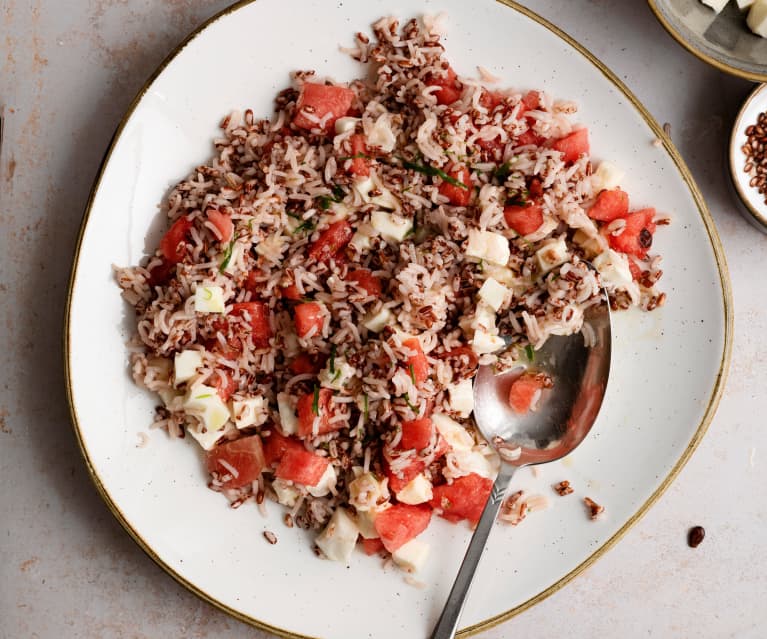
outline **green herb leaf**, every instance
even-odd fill
[[[511,161],[506,161],[501,165],[495,168],[491,176],[501,182],[505,182],[511,172]]]
[[[409,365],[409,373],[412,381],[415,386],[416,383],[416,378],[414,369],[414,365],[412,363],[410,364]]]
[[[205,300],[211,300],[213,296],[213,294],[209,287],[203,287],[203,295],[205,296]]]
[[[315,385],[314,388],[313,394],[312,411],[316,416],[320,416],[319,405],[319,397],[320,395],[319,390],[319,386]]]
[[[219,273],[224,273],[230,262],[233,254],[233,249],[237,238],[233,237],[226,249],[224,254],[224,258],[221,263],[219,269]]]
[[[334,184],[332,188],[334,199],[333,201],[337,203],[342,201],[346,195],[346,193],[343,188],[336,184]]]
[[[367,394],[366,394],[364,395],[363,396],[363,417],[366,422],[368,418],[369,406],[369,402]]]
[[[525,346],[525,350],[527,357],[530,362],[534,362],[535,355],[533,345],[529,344]]]
[[[406,393],[403,395],[403,399],[407,402],[406,403],[411,410],[416,411],[418,410],[418,407],[411,404],[409,399],[409,395],[410,394]]]
[[[304,221],[294,229],[293,234],[295,234],[305,230],[309,232],[313,231],[316,226],[316,224],[312,219],[308,219]]]
[[[331,347],[331,352],[330,356],[329,369],[331,373],[335,373],[335,360],[336,356],[337,348],[335,344],[334,343]]]
[[[399,158],[403,167],[412,170],[434,177],[439,177],[444,181],[454,186],[469,190],[469,186],[447,174],[447,173],[440,169],[428,165],[420,164]]]
[[[318,197],[320,209],[324,211],[329,209],[331,204],[333,201],[331,197],[326,195]]]
[[[529,197],[529,192],[526,188],[520,189],[522,190],[512,192],[512,194],[507,200],[506,204],[514,206],[528,206],[530,203],[528,199]]]
[[[357,153],[350,156],[342,156],[337,159],[343,162],[348,160],[359,159],[375,159],[374,157],[364,153]]]
[[[195,399],[204,399],[212,397],[212,394],[204,394],[196,396],[195,395]]]
[[[334,383],[341,377],[341,370],[338,370],[335,374],[331,381]]]

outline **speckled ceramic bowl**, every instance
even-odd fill
[[[719,69],[737,76],[759,82],[767,82],[767,39],[756,36],[748,28],[745,15],[739,10],[734,2],[730,3],[721,14],[717,14],[698,0],[648,0],[648,4],[658,19],[671,36],[697,57]]]
[[[741,212],[758,228],[767,234],[767,202],[756,186],[752,186],[752,177],[744,169],[747,162],[747,157],[743,150],[748,141],[746,130],[752,125],[756,125],[760,113],[767,112],[767,84],[762,84],[755,89],[745,102],[733,126],[728,153],[731,183],[737,196],[742,204]]]

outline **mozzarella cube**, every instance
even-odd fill
[[[427,543],[415,538],[405,543],[392,554],[392,558],[397,565],[408,572],[419,572],[425,564],[428,557],[430,547]]]
[[[193,378],[197,373],[197,369],[201,367],[203,363],[202,352],[198,350],[192,350],[188,349],[176,354],[174,358],[174,387]]]
[[[597,256],[592,263],[599,273],[603,284],[608,288],[613,288],[617,290],[625,290],[629,295],[633,304],[638,304],[640,297],[640,292],[638,284],[633,280],[627,256],[610,249],[608,251]]]
[[[335,487],[337,480],[337,476],[334,468],[332,464],[329,464],[317,483],[313,486],[307,486],[306,488],[308,493],[315,497],[322,497],[330,493],[331,489]]]
[[[376,313],[369,314],[363,321],[363,325],[371,332],[380,333],[388,325],[394,324],[394,314],[387,308],[383,308]]]
[[[496,335],[492,335],[484,331],[478,330],[477,329],[471,342],[472,348],[475,353],[479,355],[493,353],[505,347],[505,343],[504,339]]]
[[[241,400],[234,400],[232,404],[232,412],[235,424],[238,429],[264,424],[268,418],[268,406],[266,400],[261,396],[257,396]]]
[[[332,223],[348,218],[352,210],[346,205],[342,203],[332,203],[330,207],[330,211],[332,214],[327,216],[327,222]]]
[[[396,495],[398,501],[405,504],[414,505],[425,503],[431,500],[433,495],[432,484],[423,474],[419,474],[400,490]]]
[[[480,259],[502,266],[506,266],[510,258],[510,250],[508,240],[501,234],[488,231],[483,231],[472,229],[469,232],[468,242],[466,248],[466,255]]]
[[[497,312],[503,305],[507,298],[509,290],[492,277],[488,277],[483,284],[478,293],[480,298],[486,303],[495,311]]]
[[[496,323],[495,325],[496,315],[495,310],[484,302],[480,302],[476,307],[473,319],[470,326],[476,331],[483,331],[489,334],[494,334],[496,332]]]
[[[346,117],[338,118],[335,122],[335,131],[337,135],[339,134],[346,133],[350,131],[354,131],[358,122],[361,122],[361,118],[351,117]]]
[[[349,503],[354,506],[358,512],[363,512],[377,509],[379,503],[389,498],[388,489],[384,482],[379,482],[371,472],[361,474],[349,483]]]
[[[400,208],[400,203],[390,190],[380,185],[377,189],[380,193],[378,195],[374,196],[370,199],[370,203],[374,204],[382,208],[393,210],[396,210]],[[408,221],[409,227],[406,233],[412,229],[412,222]]]
[[[371,235],[360,230],[357,230],[354,234],[350,242],[351,246],[356,250],[362,253],[363,252],[370,250],[371,246],[372,246],[371,241],[372,237]]]
[[[383,113],[373,122],[367,119],[363,122],[367,145],[374,147],[380,147],[382,151],[389,153],[393,150],[396,143],[396,138],[391,125],[391,115],[388,113]]]
[[[223,290],[221,286],[198,286],[195,291],[194,306],[197,313],[223,313],[225,309]]]
[[[466,429],[453,419],[443,413],[435,413],[431,415],[432,422],[440,434],[454,451],[470,451],[474,445],[474,440],[472,436]]]
[[[738,8],[742,11],[746,11],[748,9],[753,5],[754,5],[756,0],[737,0],[737,4]]]
[[[718,14],[724,9],[724,7],[728,4],[729,0],[701,0],[704,4],[711,8]]]
[[[487,264],[484,266],[483,273],[489,278],[493,278],[498,282],[508,287],[518,286],[517,279],[512,270],[506,267],[493,264]]]
[[[337,507],[328,524],[315,540],[316,544],[327,558],[334,561],[348,562],[355,547],[359,531],[354,520],[345,509]]]
[[[354,190],[358,192],[363,201],[367,203],[370,201],[370,193],[375,187],[372,177],[368,176],[361,179],[355,180],[352,186]]]
[[[291,396],[286,393],[282,392],[277,394],[277,400],[280,425],[283,433],[287,435],[293,435],[297,433],[298,429],[298,420]]]
[[[613,190],[620,186],[625,176],[625,172],[609,162],[604,161],[599,164],[592,178],[594,185],[596,191],[603,190]]]
[[[376,210],[371,215],[371,223],[374,229],[385,239],[390,242],[401,242],[413,228],[412,220],[405,219],[395,214],[389,213],[384,211]]]
[[[451,456],[455,466],[464,474],[476,473],[476,474],[486,478],[494,479],[497,469],[489,458],[477,450],[459,450],[461,451],[454,450],[447,454]],[[450,474],[447,468],[446,473]]]
[[[326,365],[319,374],[319,381],[321,386],[335,390],[342,390],[347,383],[356,375],[356,369],[347,362],[345,358],[341,357],[329,358]]]
[[[372,539],[379,538],[379,535],[375,527],[375,519],[379,511],[377,508],[363,511],[357,510],[355,521],[357,525],[361,536],[366,539]]]
[[[464,418],[469,416],[473,410],[474,406],[473,384],[471,379],[465,379],[456,384],[452,384],[447,387],[449,398],[449,404],[450,408]]]
[[[217,431],[221,429],[230,418],[230,412],[226,404],[222,401],[215,388],[200,384],[192,387],[187,392],[183,405],[184,409],[188,412],[200,418],[205,427],[209,431]]]
[[[767,0],[757,0],[750,9],[747,20],[747,23],[752,32],[762,37],[767,37]]]
[[[205,451],[213,449],[224,433],[223,430],[208,430],[203,428],[198,424],[187,424],[186,430],[198,443]]]
[[[283,479],[275,478],[271,485],[275,492],[278,503],[288,507],[293,507],[296,503],[300,495],[300,491],[291,484],[284,480]]]
[[[542,272],[546,273],[567,261],[570,256],[565,240],[564,235],[557,240],[549,243],[545,245],[536,252],[537,259]]]

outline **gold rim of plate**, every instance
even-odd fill
[[[754,207],[749,196],[744,192],[740,182],[736,175],[737,170],[735,159],[740,149],[735,146],[735,139],[739,130],[746,111],[752,102],[761,93],[767,90],[767,84],[760,84],[751,92],[741,107],[732,128],[730,139],[728,157],[730,180],[739,198],[744,206],[753,218],[753,222],[759,225],[760,230],[767,230],[767,217]]]
[[[685,163],[669,138],[647,110],[621,80],[587,49],[563,31],[534,12],[512,0],[495,0],[541,25],[569,44],[590,62],[627,97],[630,102],[639,112],[670,155],[693,196],[711,242],[719,274],[724,314],[724,341],[719,370],[702,420],[692,438],[666,478],[631,518],[609,539],[582,563],[549,587],[522,604],[459,631],[457,637],[467,637],[491,628],[521,613],[556,592],[596,561],[615,545],[661,496],[678,474],[700,442],[714,416],[725,384],[731,355],[733,320],[731,287],[723,247],[703,197]],[[175,59],[187,45],[211,24],[219,19],[255,2],[257,0],[239,0],[204,22],[167,56],[147,80],[131,103],[119,124],[101,163],[88,199],[79,231],[68,287],[63,339],[67,396],[74,433],[92,481],[108,508],[130,536],[153,561],[180,584],[207,602],[239,620],[287,639],[313,639],[306,635],[298,634],[268,624],[234,609],[219,601],[179,574],[160,558],[128,521],[106,490],[94,468],[84,443],[72,394],[70,359],[70,324],[72,299],[83,238],[90,216],[94,199],[99,188],[106,167],[125,126],[150,86],[171,61]]]
[[[702,61],[722,71],[741,78],[755,82],[763,83],[767,81],[767,70],[763,73],[751,72],[729,64],[710,55],[695,47],[692,43],[685,39],[679,31],[668,21],[659,8],[657,0],[648,0],[648,4],[657,19],[672,38],[689,52]],[[498,0],[500,1],[505,3],[505,0]]]

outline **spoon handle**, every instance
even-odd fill
[[[454,583],[439,619],[432,634],[430,639],[452,639],[455,635],[460,617],[478,565],[486,544],[516,467],[503,465],[494,483],[492,490],[473,535]]]

